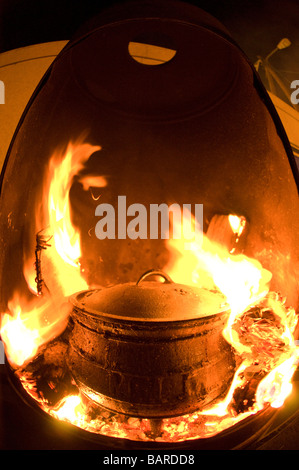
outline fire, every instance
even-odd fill
[[[225,417],[229,419],[230,425],[235,424],[236,419],[231,419],[231,413],[230,409],[236,390],[244,388],[248,380],[246,372],[258,362],[260,370],[264,371],[265,377],[258,383],[254,404],[248,408],[249,414],[257,412],[269,404],[273,407],[280,407],[291,392],[292,388],[291,381],[299,360],[299,354],[293,335],[298,319],[293,309],[286,309],[283,304],[269,293],[269,288],[272,274],[257,261],[242,254],[234,255],[230,247],[218,244],[204,235],[201,244],[193,243],[191,247],[189,243],[183,239],[179,240],[169,240],[168,245],[169,250],[173,257],[172,261],[166,269],[169,275],[176,281],[184,284],[191,284],[206,288],[216,288],[224,294],[230,309],[230,314],[223,335],[227,341],[234,349],[241,362],[237,370],[225,399],[216,404],[209,409],[203,411],[202,415],[210,415],[214,417],[213,426],[216,432],[222,431],[223,419],[216,419]],[[236,326],[247,312],[262,301],[266,304],[264,308],[273,313],[273,319],[263,328],[263,319],[258,318],[256,322],[251,322],[251,328],[246,333],[246,341]],[[231,215],[228,218],[232,232],[237,235],[237,240],[243,233],[245,226],[245,218]],[[254,342],[258,340],[258,347]],[[252,344],[248,338],[253,339]]]
[[[225,225],[225,236],[218,240],[208,232],[190,243],[191,235],[184,233],[185,239],[171,239],[166,242],[172,260],[164,269],[175,282],[220,291],[226,298],[230,314],[222,335],[235,351],[237,359],[236,372],[225,397],[211,407],[183,417],[162,420],[161,431],[166,441],[211,436],[268,406],[280,407],[292,390],[291,381],[299,359],[299,354],[293,335],[298,320],[294,310],[287,308],[278,296],[270,292],[271,273],[257,261],[237,252],[239,240],[245,235],[246,218],[232,214],[221,218],[216,222]],[[103,188],[108,184],[104,176],[81,174],[90,156],[101,148],[79,141],[53,153],[46,169],[40,201],[36,208],[36,244],[35,255],[24,260],[24,276],[29,291],[24,295],[17,291],[8,304],[8,311],[2,315],[1,334],[9,362],[18,369],[38,354],[40,347],[59,335],[64,331],[68,322],[69,312],[68,296],[89,288],[81,268],[81,250],[80,231],[73,224],[70,191],[75,179],[86,192],[92,187]],[[52,406],[40,399],[43,406],[55,418],[70,422],[82,428],[108,435],[125,437],[138,436],[143,440],[151,439],[152,432],[149,420],[107,415],[107,411],[92,409],[89,416],[80,394],[73,394],[73,390]],[[29,390],[33,387],[32,383],[21,376],[22,385]],[[251,385],[251,394],[243,398],[243,391]],[[194,437],[193,424],[197,430]]]
[[[46,175],[46,180],[43,186],[43,191],[42,204],[37,214],[37,219],[36,223],[38,230],[44,229],[46,226],[48,234],[53,236],[53,241],[55,248],[51,260],[55,274],[59,279],[59,285],[62,286],[64,295],[68,295],[81,290],[87,289],[88,285],[82,275],[80,268],[81,249],[80,242],[80,234],[79,230],[75,228],[72,222],[71,209],[69,195],[75,176],[79,174],[83,169],[84,165],[93,153],[101,149],[101,147],[79,142],[73,143],[69,143],[65,152],[61,151],[56,151],[51,158],[48,167]],[[84,188],[88,188],[88,182],[82,177]],[[105,180],[101,178],[100,183],[101,187],[105,185]]]
[[[291,380],[296,369],[299,357],[297,350],[291,357],[280,364],[267,375],[260,383],[257,390],[256,396],[257,408],[262,409],[268,402],[274,408],[280,408],[284,404],[285,400],[292,392],[292,385]]]
[[[51,414],[57,418],[61,420],[67,421],[72,423],[76,423],[80,418],[83,414],[82,409],[82,405],[80,396],[76,395],[70,395],[61,402],[56,410],[51,410]]]
[[[80,262],[81,255],[80,232],[72,223],[72,213],[70,201],[70,190],[75,178],[83,169],[85,164],[92,154],[102,148],[78,141],[69,144],[65,150],[56,151],[51,157],[45,173],[41,201],[36,207],[36,222],[37,244],[36,253],[43,251],[44,262],[49,280],[53,288],[49,290],[47,284],[42,296],[38,296],[37,280],[41,274],[38,258],[30,257],[24,260],[23,273],[29,290],[35,297],[29,300],[20,294],[17,290],[8,305],[8,312],[3,315],[1,326],[1,335],[3,339],[8,357],[12,364],[19,366],[23,364],[37,353],[39,347],[61,333],[65,327],[69,313],[69,308],[66,302],[66,297],[81,290],[87,289],[88,285],[82,274]],[[101,188],[106,185],[105,177],[96,177],[86,176],[81,178],[83,189],[87,190],[91,184]]]
[[[54,299],[44,298],[35,298],[29,302],[26,297],[21,297],[16,293],[14,297],[8,304],[9,313],[5,313],[2,317],[1,322],[1,336],[4,342],[7,356],[12,365],[21,366],[27,361],[36,355],[40,346],[57,336],[65,329],[69,312],[69,307],[67,303],[61,303],[55,304]],[[58,306],[60,310],[59,317],[57,313]]]
[[[257,260],[250,259],[244,255],[232,255],[226,247],[214,242],[210,241],[207,236],[203,236],[201,243],[190,243],[185,241],[184,238],[176,240],[171,238],[168,243],[168,248],[173,257],[172,262],[165,269],[175,281],[185,284],[191,284],[206,288],[218,288],[226,297],[231,309],[232,313],[229,324],[233,323],[235,316],[244,311],[253,303],[265,296],[269,289],[269,285],[272,275],[268,270],[264,269]]]
[[[23,364],[27,358],[34,357],[38,349],[38,340],[40,335],[38,325],[32,325],[28,326],[28,319],[30,322],[30,317],[25,317],[22,313],[21,306],[17,304],[15,307],[9,305],[9,310],[13,313],[13,317],[9,314],[4,314],[1,323],[1,335],[6,347],[6,354],[9,360],[19,366]]]
[[[235,234],[239,237],[241,236],[245,228],[246,223],[246,219],[244,217],[240,217],[236,215],[230,214],[228,218],[230,225],[234,234]]]

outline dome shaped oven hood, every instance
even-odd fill
[[[88,160],[86,171],[94,175],[103,175],[108,183],[101,190],[100,201],[115,206],[119,195],[126,195],[127,205],[138,203],[147,207],[151,204],[203,204],[205,232],[213,215],[234,213],[246,216],[250,226],[245,251],[248,256],[258,259],[273,275],[272,281],[273,289],[282,293],[294,307],[298,302],[298,174],[286,135],[275,110],[256,73],[244,54],[219,22],[196,7],[180,2],[148,2],[144,1],[113,8],[83,27],[58,55],[38,86],[21,119],[8,152],[2,174],[0,232],[1,243],[0,268],[1,303],[5,307],[15,288],[23,279],[23,254],[34,253],[36,229],[34,208],[39,198],[44,171],[52,154],[59,149],[65,149],[70,142],[83,141],[99,147]],[[98,203],[75,179],[70,193],[75,223],[80,228],[82,243],[82,265],[89,283],[105,286],[132,281],[142,272],[155,267],[163,269],[169,257],[164,240],[98,239],[93,231],[96,223],[95,208]],[[139,63],[130,54],[128,45],[138,42],[149,43],[175,51],[174,55],[168,62],[153,66]]]

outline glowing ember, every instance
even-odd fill
[[[68,421],[72,423],[76,423],[78,426],[78,419],[80,422],[80,416],[82,416],[84,412],[83,413],[80,396],[76,395],[71,395],[62,400],[57,409],[58,410],[51,410],[51,414],[57,418],[61,420]]]
[[[284,315],[279,316],[269,307],[274,305],[270,294],[261,304],[249,310],[238,318],[232,326],[237,345],[242,352],[240,356],[242,362],[237,371],[226,398],[208,410],[204,410],[202,414],[215,417],[233,416],[244,417],[262,410],[267,404],[275,408],[282,406],[285,400],[292,390],[291,381],[299,359],[299,351],[293,339],[290,343],[290,333],[295,328],[294,321],[295,313],[292,309],[286,310],[278,300],[274,301],[277,309],[284,310]]]
[[[255,366],[261,375],[259,385],[256,383],[256,395],[252,402],[252,406],[247,406],[248,402],[246,396],[242,406],[247,412],[242,414],[243,418],[262,409],[266,404],[270,404],[274,407],[281,406],[291,391],[290,382],[295,371],[299,356],[298,349],[295,345],[293,334],[298,319],[293,309],[287,310],[282,303],[267,295],[272,274],[263,268],[259,262],[242,255],[232,255],[226,246],[221,246],[204,237],[201,245],[194,243],[190,251],[190,244],[183,240],[169,240],[169,249],[173,256],[172,264],[168,267],[168,272],[176,282],[192,284],[208,288],[217,288],[225,295],[231,311],[227,324],[223,331],[223,336],[231,344],[240,360],[241,364],[236,372],[228,393],[225,399],[200,414],[213,416],[214,420],[208,425],[213,427],[216,433],[223,429],[223,418],[227,419],[226,426],[230,426],[236,423],[239,419],[232,418],[231,414],[234,395],[240,389],[244,389],[249,382],[247,370]],[[244,318],[244,312],[266,299],[267,309],[273,312],[273,319],[265,326],[265,320],[259,317],[256,322],[251,322],[246,331],[246,336],[242,337],[242,331],[238,330],[238,322]],[[240,236],[244,227],[244,219],[236,216],[229,216],[229,220],[232,230]]]
[[[281,340],[278,347],[276,343],[279,331],[282,332],[294,324],[294,310],[286,309],[279,300],[275,298],[275,304],[279,304],[281,309],[284,310],[288,325],[283,326],[279,317],[269,308],[268,301],[272,302],[272,293],[262,303],[247,311],[234,323],[233,328],[241,343],[246,342],[252,351],[251,358],[244,352],[243,361],[238,368],[228,393],[224,399],[208,408],[194,413],[172,418],[161,419],[160,429],[156,433],[150,420],[141,418],[135,418],[109,411],[81,396],[78,389],[75,396],[73,391],[51,405],[44,397],[43,408],[54,417],[72,424],[93,433],[142,441],[178,442],[187,440],[212,437],[224,430],[235,425],[246,418],[264,409],[269,405],[276,407],[281,406],[291,391],[291,378],[299,358],[298,351],[294,344]],[[260,335],[263,341],[256,339],[257,330],[253,327],[266,320],[268,334],[264,335],[263,330]],[[27,380],[22,384],[29,394],[32,388],[32,374],[28,374],[28,368],[21,372],[23,377],[27,374]],[[261,349],[257,355],[255,347],[259,341]],[[54,360],[53,370],[57,370],[57,365]],[[37,373],[34,366],[34,375]]]
[[[70,200],[70,190],[75,179],[81,183],[84,190],[94,187],[101,188],[107,185],[106,179],[101,176],[80,176],[81,171],[92,154],[101,148],[78,141],[68,145],[65,151],[57,151],[51,156],[45,177],[41,201],[36,212],[36,225],[37,241],[36,258],[24,259],[24,274],[29,290],[26,297],[16,293],[8,306],[9,311],[2,316],[1,333],[9,362],[13,365],[24,388],[46,412],[60,420],[66,421],[94,433],[139,440],[157,440],[170,442],[210,437],[268,406],[280,407],[292,390],[291,381],[299,359],[299,354],[293,336],[298,319],[294,310],[285,306],[283,301],[269,290],[272,274],[257,261],[242,254],[233,255],[235,249],[204,236],[191,244],[190,237],[185,234],[187,240],[167,240],[167,248],[172,256],[171,262],[164,269],[175,282],[223,292],[230,308],[230,316],[222,334],[235,351],[237,369],[226,396],[210,407],[189,415],[161,420],[161,430],[153,430],[150,420],[129,417],[110,412],[93,403],[86,403],[70,376],[66,362],[65,347],[62,354],[50,354],[52,340],[62,334],[61,344],[66,345],[63,335],[67,326],[70,307],[66,304],[67,296],[88,288],[87,282],[82,275],[80,261],[81,256],[80,233],[73,224]],[[236,241],[243,236],[246,220],[242,217],[231,215],[225,221]],[[39,264],[40,256],[44,257],[48,277],[44,283]],[[36,376],[41,383],[44,369],[47,373],[43,380],[43,389],[39,394]],[[48,278],[51,284],[55,281],[55,290],[47,287]],[[41,296],[36,285],[46,288]],[[43,351],[39,353],[40,346],[49,343]],[[52,390],[60,390],[57,394],[51,395]]]

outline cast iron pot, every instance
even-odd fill
[[[219,293],[174,283],[165,273],[158,271],[150,271],[141,276],[137,283],[129,283],[101,289],[81,292],[72,297],[73,310],[71,315],[74,325],[71,335],[68,356],[68,361],[71,372],[81,391],[94,401],[111,410],[135,416],[154,418],[177,416],[201,409],[225,393],[228,389],[234,373],[234,357],[231,348],[222,336],[222,331],[228,317],[228,307],[223,296]],[[164,283],[147,279],[153,275],[163,277]]]

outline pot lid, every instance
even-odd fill
[[[195,319],[218,314],[228,310],[229,308],[224,295],[219,292],[176,283],[171,280],[168,275],[160,271],[152,270],[142,275],[136,283],[129,283],[121,284],[106,288],[86,291],[81,292],[71,297],[71,301],[74,307],[92,316],[111,317],[123,320],[138,321],[179,321]],[[156,280],[146,280],[151,276],[158,276],[163,278],[165,282],[160,282]]]

